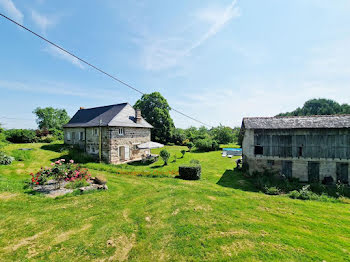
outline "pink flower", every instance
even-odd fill
[[[60,161],[65,162],[65,159],[60,159]]]
[[[61,162],[59,160],[55,162],[55,164],[59,164]]]
[[[51,163],[51,166],[55,165],[53,164],[55,163]]]
[[[68,162],[73,163],[74,163],[74,160],[71,160]]]

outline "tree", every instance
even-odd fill
[[[38,107],[32,112],[37,115],[37,119],[36,121],[39,127],[39,129],[54,129],[63,130],[63,125],[67,123],[70,119],[65,109],[57,109],[50,107],[42,108]]]
[[[347,104],[340,105],[340,104],[333,100],[327,99],[312,99],[305,102],[302,108],[298,108],[292,112],[282,113],[277,116],[299,116],[320,115],[326,115],[343,114],[350,113],[350,106]]]
[[[214,139],[220,144],[228,144],[233,142],[234,140],[234,134],[232,129],[221,125],[217,127],[212,129],[211,132],[213,136]]]
[[[152,140],[163,143],[171,142],[172,134],[174,127],[174,123],[171,117],[169,112],[171,109],[166,99],[158,92],[154,92],[150,94],[145,94],[135,103],[134,108],[136,109],[140,109],[145,120],[151,124],[154,128],[151,136]]]
[[[170,153],[165,149],[164,149],[160,151],[160,156],[163,160],[164,161],[164,165],[167,165],[168,163],[168,161],[170,157]]]

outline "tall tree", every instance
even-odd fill
[[[335,101],[328,99],[312,99],[305,102],[302,108],[298,108],[292,112],[282,113],[277,116],[298,116],[319,115],[330,115],[339,114],[350,113],[350,105],[346,104],[341,105]]]
[[[150,94],[145,94],[135,103],[134,108],[141,110],[142,114],[146,121],[150,123],[154,128],[151,136],[152,140],[159,142],[164,143],[170,142],[172,137],[172,132],[174,128],[174,123],[171,117],[169,112],[171,109],[166,99],[158,92],[154,92]]]
[[[63,129],[63,125],[67,123],[70,119],[65,109],[57,109],[50,107],[42,108],[38,107],[32,112],[37,115],[37,119],[36,121],[38,125],[39,129],[56,129],[61,130]]]
[[[229,127],[222,126],[220,123],[220,126],[217,127],[212,129],[211,132],[214,139],[220,144],[226,144],[231,143],[233,142],[235,137],[234,136],[233,130]]]

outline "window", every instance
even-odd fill
[[[119,128],[118,131],[118,135],[123,136],[124,134],[124,128]]]
[[[257,155],[263,155],[263,147],[261,146],[255,146],[254,150],[254,154]]]
[[[93,136],[98,136],[98,128],[94,128],[93,131]]]
[[[71,133],[69,132],[67,132],[66,137],[69,142],[71,139]]]
[[[302,157],[303,155],[303,147],[301,146],[299,147],[298,148],[298,157]]]
[[[84,140],[84,132],[80,132],[79,135],[79,140],[82,141]]]
[[[72,140],[75,140],[75,132],[72,132]]]

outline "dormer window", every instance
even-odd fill
[[[118,128],[118,134],[119,136],[123,136],[124,134],[124,128]]]

